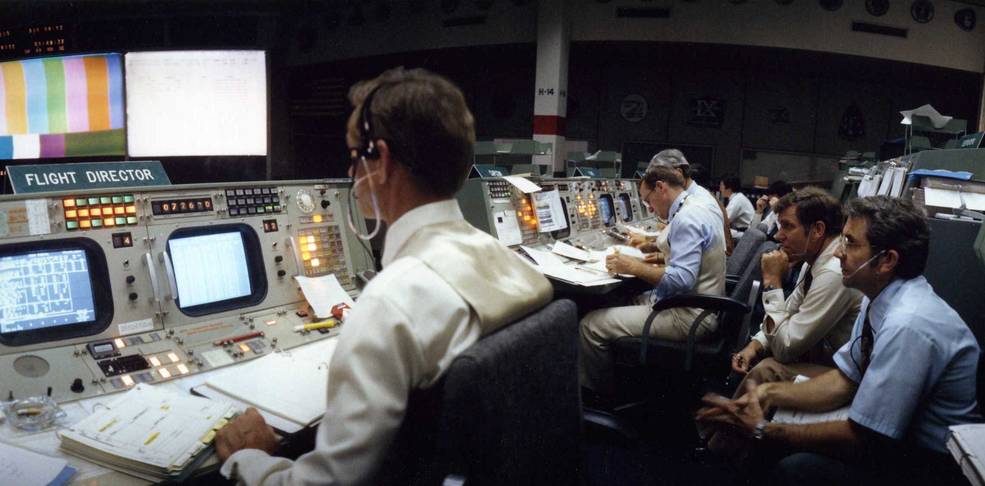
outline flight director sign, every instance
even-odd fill
[[[61,191],[81,191],[97,189],[168,185],[172,184],[159,161],[147,161],[131,162],[104,162],[36,165],[12,165],[7,167],[14,194]]]

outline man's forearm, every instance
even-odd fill
[[[848,459],[856,459],[864,452],[862,432],[858,430],[861,426],[855,425],[847,420],[842,421],[810,424],[780,424],[772,423],[768,424],[765,430],[765,439],[767,443],[786,451],[798,451],[813,452],[833,457]]]
[[[839,408],[850,402],[858,386],[838,369],[834,369],[803,383],[781,382],[769,383],[762,385],[761,395],[770,406],[780,407],[809,412],[824,412]]]
[[[663,277],[666,267],[647,264],[641,264],[634,273],[637,277],[654,286],[658,285]]]

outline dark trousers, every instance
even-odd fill
[[[853,463],[815,453],[797,453],[782,458],[774,466],[770,475],[770,484],[774,486],[787,485],[807,486],[812,485],[927,485],[931,484],[944,485],[968,484],[956,462],[948,455],[922,450],[911,450],[896,448],[885,452],[882,457],[861,463]]]

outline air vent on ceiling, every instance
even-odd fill
[[[882,35],[891,36],[902,38],[907,38],[908,33],[908,29],[899,28],[863,22],[852,22],[852,31]]]
[[[666,8],[641,8],[621,7],[616,10],[616,16],[620,18],[670,18],[670,9]]]

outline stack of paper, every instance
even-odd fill
[[[826,412],[809,412],[780,408],[775,413],[772,419],[773,423],[796,424],[807,424],[833,422],[843,421],[849,419],[850,407],[847,405],[838,409]],[[794,380],[795,384],[803,383],[811,379],[803,375],[797,375]]]
[[[533,262],[532,266],[546,276],[554,279],[581,286],[601,286],[620,282],[612,277],[606,272],[599,272],[568,264],[553,252],[520,245],[521,251]]]
[[[151,481],[167,480],[182,481],[209,455],[215,434],[236,411],[231,404],[159,389],[146,384],[138,384],[135,388],[113,400],[73,426],[58,432],[62,450],[94,463]]]
[[[75,474],[76,470],[68,466],[65,460],[43,455],[0,442],[0,484],[26,486],[59,486],[67,483],[70,478]]]
[[[329,338],[300,347],[267,355],[210,377],[204,385],[195,388],[194,392],[208,397],[227,400],[258,408],[271,426],[283,432],[293,433],[320,420],[325,413],[329,364],[337,343],[337,339]]]
[[[966,424],[949,427],[951,433],[946,444],[948,449],[960,466],[964,474],[971,484],[978,486],[985,486],[985,424]]]

